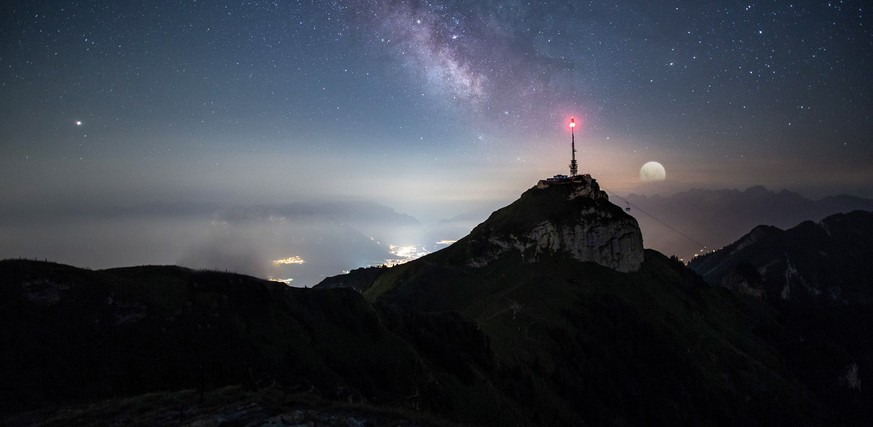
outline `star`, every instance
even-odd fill
[[[82,126],[83,122],[79,120],[77,120],[74,122],[76,126]]]

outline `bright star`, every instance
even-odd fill
[[[82,121],[76,120],[78,121],[75,121],[76,126],[80,126],[82,125]]]

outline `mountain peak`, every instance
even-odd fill
[[[571,191],[568,197],[571,200],[577,197],[586,197],[592,199],[603,199],[608,200],[608,196],[606,192],[600,189],[599,185],[593,177],[589,174],[583,174],[570,177],[565,175],[556,175],[553,177],[538,181],[535,189],[542,190],[553,188],[562,189]]]
[[[595,179],[588,175],[569,177],[559,175],[553,178],[542,180],[534,187],[525,192],[517,201],[493,213],[486,221],[475,228],[465,240],[470,249],[469,267],[482,267],[507,254],[518,254],[524,264],[540,261],[545,256],[565,255],[578,261],[593,262],[620,272],[631,272],[639,269],[644,257],[641,233],[637,221],[621,208],[609,202],[607,193],[601,190]]]

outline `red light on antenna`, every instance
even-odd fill
[[[576,125],[574,118],[571,117],[570,123],[569,126],[572,130],[573,127],[574,129]]]

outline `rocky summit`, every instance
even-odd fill
[[[464,244],[475,246],[476,254],[470,258],[468,265],[479,268],[512,251],[519,253],[523,263],[537,262],[545,255],[564,254],[577,261],[592,262],[620,272],[631,272],[639,270],[644,258],[642,235],[636,219],[626,213],[619,207],[609,202],[608,196],[591,176],[586,174],[572,177],[559,177],[539,182],[537,186],[527,191],[514,203],[493,213],[486,221],[474,229]]]

